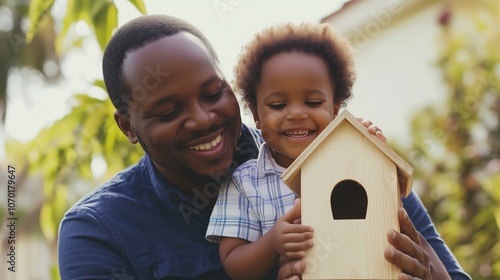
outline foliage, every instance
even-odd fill
[[[58,73],[45,73],[44,66],[47,61],[59,62],[59,58],[56,54],[54,49],[53,42],[55,38],[54,21],[50,15],[46,16],[42,24],[40,24],[37,35],[33,36],[29,43],[25,41],[25,34],[22,22],[26,19],[28,12],[28,6],[27,1],[8,1],[0,0],[0,12],[2,19],[0,27],[0,123],[4,122],[7,105],[7,83],[9,72],[12,68],[29,67],[38,70],[48,81],[53,80],[58,77]]]
[[[56,45],[57,50],[63,50],[63,41],[74,23],[81,20],[87,23],[89,27],[93,28],[95,34],[101,49],[104,49],[114,29],[117,25],[118,19],[118,11],[113,1],[95,0],[77,1],[79,0],[69,0],[67,6],[65,18],[64,18],[62,31],[59,32]],[[54,0],[33,0],[29,9],[29,17],[31,24],[26,37],[28,42],[32,39],[40,24],[48,13],[56,1]],[[146,14],[146,8],[142,0],[129,0],[141,13]]]
[[[131,146],[116,125],[112,115],[115,110],[109,99],[103,100],[91,97],[86,94],[79,94],[74,96],[75,106],[71,112],[53,125],[42,130],[33,142],[28,143],[30,171],[42,174],[44,179],[43,185],[46,201],[42,207],[40,221],[42,231],[47,240],[55,243],[59,223],[63,215],[69,207],[67,194],[69,186],[78,178],[92,180],[95,176],[92,171],[91,165],[96,158],[100,158],[106,161],[106,172],[103,177],[108,178],[120,170],[137,162],[143,153],[135,146]],[[102,82],[96,83],[102,86]]]
[[[71,101],[72,108],[70,113],[50,126],[46,127],[29,143],[22,145],[14,141],[8,141],[7,147],[16,147],[16,152],[10,152],[9,156],[19,158],[24,153],[24,161],[31,177],[41,176],[43,180],[43,196],[40,207],[33,207],[34,213],[27,213],[23,216],[38,216],[39,224],[44,237],[56,250],[58,227],[63,215],[74,202],[70,197],[76,186],[81,185],[82,180],[86,180],[87,191],[96,185],[92,166],[98,159],[105,162],[103,178],[108,178],[125,167],[137,162],[144,152],[136,145],[132,146],[117,127],[113,118],[114,108],[109,99],[94,98],[85,93],[75,94]],[[61,8],[61,1],[47,0],[33,0],[28,8],[24,9],[24,16],[28,15],[29,25],[26,34],[26,44],[33,44],[38,37],[45,38],[44,43],[50,43],[51,50],[57,50],[62,57],[65,51],[78,46],[82,38],[75,37],[71,32],[74,24],[79,21],[84,21],[93,31],[102,51],[117,26],[118,10],[113,1],[95,0],[84,1],[78,0],[67,0],[66,13],[61,31],[55,37],[54,25],[46,22],[54,22],[51,12],[57,4]],[[144,15],[146,10],[143,0],[128,0]],[[95,81],[88,87],[105,92],[103,81]],[[50,273],[53,279],[58,279],[57,265],[54,266]],[[50,37],[40,33],[48,29],[54,36]]]
[[[108,176],[133,163],[137,162],[142,153],[137,147],[131,148],[126,138],[120,136],[121,133],[115,124],[112,115],[115,110],[109,99],[103,100],[91,97],[85,94],[81,94],[73,96],[74,106],[71,112],[53,125],[42,130],[34,140],[27,145],[30,156],[28,160],[31,172],[41,172],[44,179],[44,194],[46,198],[40,213],[40,224],[45,237],[52,242],[56,241],[58,226],[64,212],[68,209],[67,200],[68,185],[74,176],[79,176],[86,179],[92,179],[91,164],[96,157],[102,157],[106,162]],[[117,26],[117,9],[113,1],[103,1],[99,0],[87,1],[69,0],[62,30],[58,35],[57,40],[58,50],[64,50],[62,43],[73,24],[80,20],[84,20],[94,31],[102,50]],[[29,19],[31,24],[27,33],[27,41],[31,40],[42,22],[50,13],[48,12],[56,2],[52,0],[36,0],[31,3],[29,11]],[[142,13],[146,12],[144,3],[140,0],[130,0]],[[105,90],[104,82],[96,81],[93,85]]]
[[[416,177],[421,187],[420,193],[439,231],[463,267],[475,279],[489,279],[500,277],[500,104],[500,54],[497,49],[500,44],[500,2],[493,0],[474,2],[461,0],[453,2],[443,14],[441,51],[439,66],[442,70],[444,80],[448,87],[445,103],[427,107],[415,116],[412,122],[414,145],[408,153],[410,162],[416,169]]]

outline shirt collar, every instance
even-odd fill
[[[275,160],[272,156],[272,149],[265,143],[264,143],[260,146],[259,155],[257,159],[257,165],[259,169],[260,172],[267,173],[273,173],[281,176],[281,174],[287,169],[277,164]]]
[[[192,198],[178,189],[172,186],[172,184],[158,171],[149,155],[145,154],[142,161],[143,164],[146,169],[149,176],[150,182],[155,191],[158,198],[173,211],[179,213],[181,208],[180,207],[181,204],[184,203],[192,204]]]

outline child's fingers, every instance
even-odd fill
[[[290,233],[282,235],[281,239],[276,241],[276,242],[281,243],[281,251],[283,252],[292,251],[294,252],[307,249],[312,247],[313,245],[313,233],[311,232],[306,232],[302,233]]]
[[[283,226],[282,230],[282,234],[286,234],[301,233],[311,232],[312,233],[314,231],[312,227],[310,226],[298,224],[287,224]]]
[[[313,247],[313,240],[311,239],[309,239],[301,242],[287,243],[283,244],[283,248],[285,252],[295,252],[304,251],[308,249]]]
[[[284,256],[290,259],[303,259],[306,255],[305,251],[299,251],[297,252],[285,252]]]
[[[283,242],[286,243],[293,243],[302,242],[311,239],[313,236],[313,232],[307,231],[299,233],[297,232],[292,233],[288,233],[283,236]]]
[[[283,256],[292,259],[304,258],[305,256],[305,251],[313,247],[313,242],[312,238],[301,242],[287,243],[286,242],[283,246],[284,252]]]
[[[310,248],[312,248],[313,245],[311,240],[309,241],[302,242],[296,243],[290,243],[284,244],[284,252],[297,252],[304,251]]]

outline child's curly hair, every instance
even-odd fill
[[[298,52],[316,55],[323,59],[327,64],[329,69],[332,82],[335,86],[335,95],[334,102],[345,105],[345,101],[351,97],[351,90],[356,76],[355,74],[353,52],[351,45],[348,40],[332,29],[330,25],[326,24],[319,24],[303,23],[299,24],[289,23],[271,26],[267,28],[255,35],[253,39],[246,45],[242,49],[236,66],[234,69],[234,89],[241,95],[246,106],[252,110],[256,110],[256,90],[260,81],[262,66],[265,61],[274,55],[284,52]]]

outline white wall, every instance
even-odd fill
[[[414,113],[427,104],[434,103],[443,99],[445,92],[439,69],[435,65],[438,58],[438,42],[440,30],[437,20],[441,9],[441,3],[437,2],[425,5],[421,8],[402,3],[398,7],[396,1],[378,1],[378,6],[363,1],[327,20],[338,28],[341,33],[348,34],[352,42],[356,44],[357,57],[356,65],[358,77],[353,90],[354,97],[348,102],[347,109],[357,116],[369,119],[382,129],[388,138],[407,144],[411,142],[409,120]],[[350,22],[356,24],[344,24]]]

